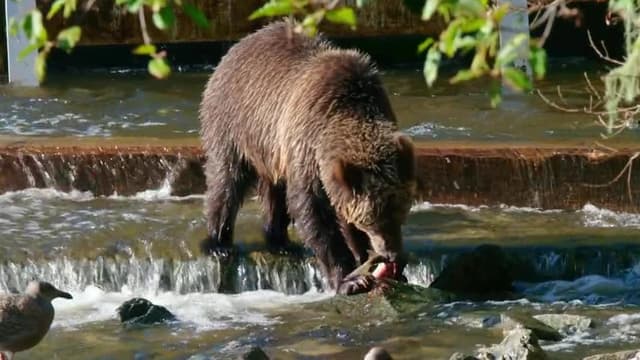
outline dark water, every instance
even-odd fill
[[[0,87],[0,135],[55,136],[69,135],[86,137],[133,136],[158,137],[174,137],[197,136],[198,128],[197,110],[201,93],[211,69],[204,69],[198,72],[178,73],[173,75],[169,81],[154,81],[144,72],[127,70],[81,74],[52,74],[47,87],[39,89]],[[535,94],[507,98],[498,109],[492,109],[489,105],[487,81],[453,86],[447,84],[447,72],[433,89],[427,89],[420,69],[383,69],[383,80],[400,123],[400,127],[419,139],[505,141],[596,141],[603,129],[597,125],[593,116],[577,113],[565,113],[552,108]],[[545,80],[537,83],[537,87],[549,97],[568,107],[583,107],[589,103],[583,72],[588,71],[595,87],[603,89],[598,77],[606,70],[600,65],[575,59],[556,59],[550,63],[549,74]],[[638,132],[632,130],[625,133],[616,140],[638,140]],[[558,99],[556,88],[560,84],[564,99]]]

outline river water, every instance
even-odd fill
[[[640,332],[640,215],[615,212],[588,205],[577,211],[545,210],[507,207],[471,207],[453,204],[416,204],[403,231],[411,259],[405,273],[411,283],[427,287],[453,255],[483,243],[501,244],[509,254],[526,260],[531,267],[531,275],[515,284],[524,299],[500,302],[459,302],[434,305],[416,317],[356,318],[313,305],[331,298],[311,257],[279,257],[265,253],[260,234],[261,215],[256,201],[248,200],[236,223],[236,242],[242,254],[233,264],[200,256],[196,247],[204,231],[201,196],[171,197],[167,185],[126,197],[115,194],[103,197],[77,191],[65,193],[50,189],[30,189],[0,195],[0,291],[20,291],[31,278],[45,279],[72,293],[75,300],[55,299],[56,315],[52,329],[40,346],[18,355],[20,359],[232,359],[247,346],[259,345],[274,359],[360,359],[369,347],[383,344],[397,359],[447,359],[455,351],[472,352],[477,346],[501,342],[501,331],[481,327],[475,319],[511,312],[530,314],[567,313],[590,316],[597,326],[542,346],[556,359],[578,359],[590,354],[638,347]],[[138,137],[193,141],[198,132],[197,109],[200,93],[210,69],[177,74],[168,82],[151,81],[144,73],[128,70],[63,75],[54,73],[48,86],[37,89],[0,87],[0,135],[6,142],[25,139]],[[517,142],[592,143],[603,130],[587,115],[557,112],[535,96],[510,98],[497,110],[490,109],[483,85],[441,86],[426,91],[419,70],[393,68],[382,73],[402,129],[419,141],[451,140],[499,144]],[[552,96],[561,82],[566,102],[578,106],[586,93],[581,71],[602,72],[596,65],[566,58],[554,61],[549,78],[539,87]],[[175,313],[180,321],[166,326],[124,328],[118,322],[115,310],[125,300],[141,295]],[[617,141],[637,141],[638,131],[627,130]]]

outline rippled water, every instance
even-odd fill
[[[600,325],[585,334],[572,335],[559,343],[544,343],[545,348],[562,359],[572,359],[581,354],[632,347],[640,337],[640,248],[640,215],[616,213],[589,205],[579,211],[539,210],[531,208],[485,207],[424,203],[416,205],[404,231],[408,250],[413,254],[405,273],[411,283],[428,286],[451,255],[481,243],[503,244],[508,252],[531,259],[539,281],[517,281],[517,289],[529,299],[515,302],[468,302],[437,305],[418,319],[391,319],[375,325],[364,319],[349,323],[336,314],[305,305],[331,298],[331,294],[323,290],[322,277],[311,258],[272,260],[261,253],[260,214],[256,203],[250,200],[239,216],[237,239],[245,254],[237,263],[224,265],[214,258],[202,258],[197,251],[197,243],[204,230],[201,197],[176,198],[163,188],[131,196],[96,197],[85,193],[63,193],[48,189],[32,189],[0,195],[0,233],[8,234],[0,239],[0,290],[20,289],[32,276],[49,280],[74,294],[74,301],[55,300],[58,311],[51,333],[41,345],[22,355],[32,359],[77,358],[76,353],[82,350],[84,358],[234,358],[244,345],[261,345],[275,358],[358,358],[372,345],[381,343],[401,358],[447,358],[453,351],[472,351],[476,344],[498,343],[501,337],[495,331],[479,328],[467,319],[479,316],[496,316],[505,311],[528,313],[570,312],[591,316]],[[141,295],[174,311],[181,321],[170,326],[141,329],[123,329],[116,320],[115,310],[124,300]],[[223,267],[235,274],[223,287]],[[454,340],[464,332],[465,341]]]
[[[51,74],[51,80],[45,88],[35,89],[0,87],[0,135],[15,135],[105,137],[114,136],[178,137],[197,136],[198,129],[197,110],[202,90],[212,68],[195,72],[174,74],[169,81],[154,81],[144,72],[103,72],[69,75]],[[596,140],[602,130],[593,117],[578,113],[564,113],[552,108],[536,95],[508,97],[498,109],[490,109],[486,83],[474,83],[452,86],[446,84],[446,70],[439,84],[432,89],[426,89],[420,69],[384,69],[383,80],[402,128],[418,139],[434,140],[533,141]],[[598,78],[606,69],[599,65],[582,60],[566,58],[551,61],[548,78],[537,84],[538,88],[549,97],[568,107],[583,107],[589,103],[583,72],[588,70],[596,87],[602,88]],[[632,129],[616,139],[638,140],[638,132]],[[563,92],[562,100],[558,97],[556,87],[559,83]]]
[[[167,185],[126,197],[115,194],[102,197],[76,191],[67,193],[49,189],[29,189],[0,195],[0,291],[20,291],[32,277],[48,280],[75,295],[73,301],[55,300],[57,315],[51,331],[41,345],[18,356],[25,359],[235,359],[245,346],[260,345],[275,359],[360,358],[372,345],[383,345],[399,359],[447,359],[455,351],[472,352],[476,346],[501,342],[500,330],[480,328],[476,319],[511,311],[528,314],[553,313],[576,313],[592,317],[598,326],[555,343],[543,342],[543,347],[558,359],[577,359],[589,354],[637,347],[640,340],[640,215],[614,212],[588,205],[577,211],[546,210],[506,207],[471,207],[453,204],[416,204],[403,232],[410,259],[405,274],[411,283],[427,287],[452,257],[481,243],[501,244],[507,253],[528,265],[529,272],[515,283],[524,300],[501,302],[459,302],[436,305],[413,317],[370,318],[318,308],[315,304],[333,297],[325,289],[323,278],[310,254],[279,257],[265,252],[260,229],[262,216],[255,201],[248,201],[237,219],[236,241],[241,253],[232,263],[199,255],[198,244],[205,230],[201,197],[173,198]],[[53,75],[47,87],[36,89],[0,87],[0,134],[4,139],[66,136],[91,137],[138,136],[194,140],[198,131],[197,110],[200,94],[211,68],[193,73],[178,73],[167,82],[154,81],[139,72],[102,72],[72,76]],[[402,128],[419,140],[506,141],[594,141],[601,130],[589,116],[556,112],[534,95],[506,99],[499,109],[490,109],[485,87],[478,84],[425,88],[420,71],[408,69],[383,70],[383,78]],[[144,328],[122,328],[114,311],[123,301],[141,295],[172,310],[180,321],[169,325]],[[582,70],[601,71],[596,65],[565,58],[552,63],[550,77],[538,86],[547,94],[555,93],[555,84],[562,83],[566,102],[580,107],[585,94]],[[637,130],[625,132],[619,140],[637,141]]]

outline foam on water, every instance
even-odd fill
[[[606,209],[600,208],[590,204],[586,204],[580,211],[583,216],[583,222],[585,226],[590,227],[608,228],[615,227],[640,228],[640,214],[636,214],[623,212],[616,212]]]
[[[179,294],[172,292],[146,292],[124,287],[118,292],[106,292],[95,286],[89,286],[81,291],[71,291],[74,300],[56,299],[52,302],[56,310],[56,317],[51,327],[74,328],[88,323],[118,320],[116,309],[124,302],[135,297],[143,297],[158,305],[164,306],[170,311],[176,315],[181,324],[192,327],[198,330],[207,330],[234,327],[241,327],[251,324],[266,325],[279,321],[269,316],[267,311],[292,304],[296,304],[317,301],[327,298],[332,294],[318,292],[313,290],[301,295],[286,295],[278,292],[266,290],[252,291],[234,295],[207,293],[199,293]]]

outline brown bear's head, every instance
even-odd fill
[[[397,261],[403,250],[402,243],[401,226],[405,221],[413,202],[416,189],[414,148],[410,139],[406,135],[394,134],[391,145],[375,163],[363,165],[357,165],[346,159],[337,158],[332,161],[329,191],[329,195],[338,214],[349,223],[368,235],[373,250],[393,262]]]

